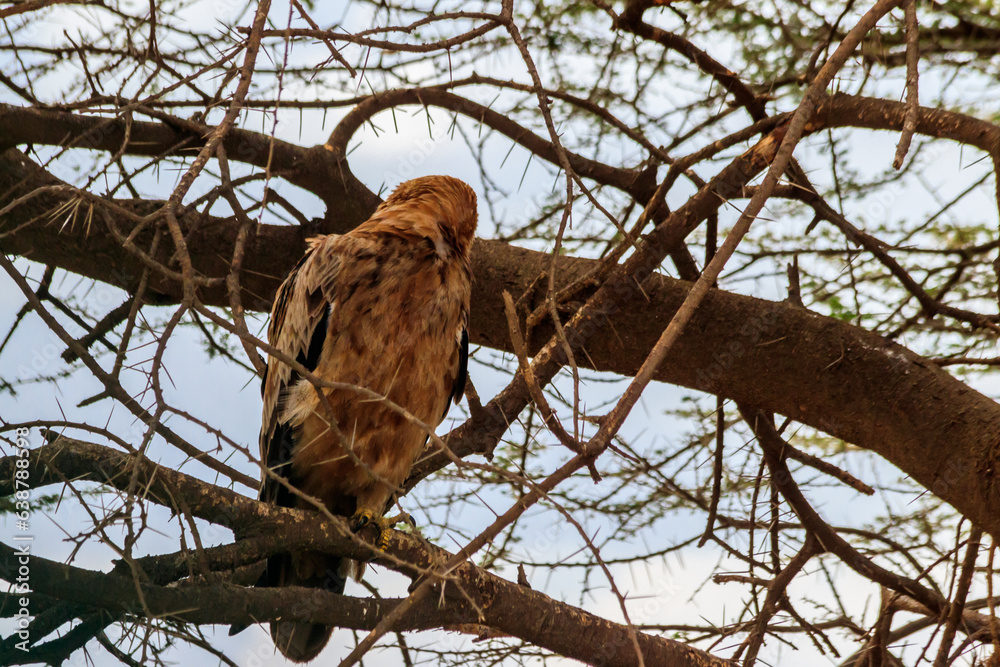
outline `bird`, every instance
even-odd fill
[[[378,533],[375,544],[384,550],[393,521],[383,517],[428,440],[429,432],[443,421],[452,402],[458,404],[464,393],[468,370],[471,252],[477,224],[477,200],[473,188],[454,176],[424,176],[400,184],[365,223],[342,235],[323,235],[308,239],[306,252],[281,285],[274,300],[267,334],[269,344],[325,382],[338,383],[337,388],[319,387],[270,354],[262,382],[261,460],[271,473],[263,475],[259,499],[276,506],[315,509],[314,498],[334,514],[347,517],[354,532],[373,525]],[[300,586],[323,588],[342,595],[348,577],[360,578],[364,564],[318,552],[280,553],[269,557],[257,587]],[[272,621],[269,628],[277,649],[292,662],[307,662],[316,657],[329,641],[333,627],[301,621]],[[232,626],[231,635],[246,626]]]

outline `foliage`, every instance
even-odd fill
[[[34,511],[58,525],[36,541],[37,572],[105,576],[85,600],[57,596],[40,581],[30,658],[55,662],[86,653],[127,664],[165,664],[197,652],[193,665],[272,659],[266,639],[248,649],[211,625],[237,622],[264,598],[239,597],[268,551],[293,544],[355,549],[347,538],[224,495],[255,497],[258,356],[273,288],[301,254],[303,237],[349,230],[400,180],[440,170],[466,179],[480,194],[480,238],[472,328],[474,394],[445,438],[457,460],[430,451],[400,502],[416,521],[379,559],[374,589],[390,600],[407,598],[409,580],[445,582],[444,567],[427,574],[413,565],[439,548],[458,554],[454,578],[435,589],[457,617],[425,605],[401,621],[358,587],[345,603],[317,597],[317,609],[344,622],[330,655],[345,657],[381,619],[379,664],[520,664],[591,655],[602,637],[618,638],[606,659],[656,664],[657,650],[694,665],[703,649],[721,660],[828,664],[980,664],[997,648],[992,579],[997,500],[986,492],[995,461],[998,283],[996,78],[1000,59],[1000,14],[993,2],[731,2],[727,0],[497,3],[286,3],[191,0],[44,2],[1,7],[0,238],[6,272],[0,385],[2,429],[53,427],[67,436],[33,454]],[[816,105],[779,183],[765,179],[798,108]],[[685,323],[673,318],[687,289],[661,276],[718,286]],[[174,588],[218,602],[197,617],[186,607],[153,608]],[[633,379],[667,326],[687,327],[645,378]],[[142,602],[100,603],[114,576],[135,583]],[[727,237],[743,237],[720,275],[705,272]],[[518,350],[503,306],[509,290],[528,350]],[[0,664],[22,661],[13,633],[3,640]],[[532,611],[561,619],[550,636],[530,623]],[[589,633],[573,605],[609,620]],[[271,614],[296,613],[292,596],[272,601]],[[493,613],[487,591],[502,590],[510,606]],[[545,395],[532,395],[518,373],[532,372]],[[911,141],[899,169],[892,167],[897,143]],[[915,6],[917,27],[906,29],[903,9]],[[855,28],[877,9],[874,30]],[[10,447],[0,470],[15,469]],[[919,70],[906,56],[919,46]],[[365,624],[348,611],[369,609]]]

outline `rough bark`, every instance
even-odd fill
[[[856,445],[877,452],[995,536],[1000,536],[1000,492],[997,487],[995,462],[1000,451],[1000,406],[907,350],[862,329],[785,304],[716,291],[703,304],[675,351],[656,373],[659,380],[727,397],[793,418]],[[122,286],[140,271],[139,262],[105,235],[51,216],[70,196],[69,192],[49,192],[6,214],[0,232],[0,249],[19,255]],[[606,330],[591,339],[580,361],[597,369],[625,375],[633,374],[686,294],[687,284],[654,274],[643,287],[649,302],[626,304],[609,319]],[[474,257],[475,286],[471,336],[474,343],[509,351],[501,291],[522,294],[548,264],[549,256],[491,241],[478,241]],[[263,225],[248,248],[244,265],[244,305],[249,308],[265,309],[281,277],[300,255],[305,234],[301,228]],[[188,243],[196,268],[206,276],[223,277],[238,228],[234,221],[204,217],[190,210],[182,222],[190,232]],[[816,126],[852,126],[899,129],[905,110],[902,104],[839,95],[829,98],[817,111]],[[920,109],[917,132],[965,142],[993,152],[1000,143],[1000,133],[994,125],[944,111]],[[7,192],[0,204],[52,179],[16,150],[0,154],[0,192]],[[587,259],[565,258],[559,261],[557,283],[563,284],[592,270],[597,264]],[[179,298],[181,285],[153,276],[150,285],[168,301]],[[157,202],[116,202],[142,216],[156,209]],[[228,302],[222,289],[201,291],[204,302],[223,305]],[[354,200],[358,213],[342,218],[345,225],[374,206],[372,199]],[[534,350],[551,332],[542,326],[533,333]],[[150,237],[139,234],[136,244],[146,248]],[[167,249],[157,259],[170,262]]]
[[[315,513],[269,506],[141,458],[137,459],[105,447],[69,438],[63,438],[30,452],[31,487],[35,489],[69,478],[99,482],[125,491],[135,481],[147,490],[147,498],[178,512],[181,502],[195,516],[252,536],[235,544],[205,549],[197,556],[188,552],[136,559],[135,565],[144,573],[139,585],[121,561],[112,573],[100,573],[32,556],[29,561],[33,593],[118,614],[149,615],[200,624],[248,624],[276,619],[309,620],[369,631],[402,600],[397,599],[367,600],[303,588],[251,589],[201,578],[189,579],[179,586],[165,586],[208,563],[215,572],[253,563],[277,551],[304,547],[362,559],[373,553],[354,538],[343,524],[317,519]],[[408,612],[395,630],[417,630],[461,625],[484,626],[593,665],[638,665],[628,628],[498,577],[467,562],[449,573],[442,592],[449,604],[440,605],[438,596],[431,596]],[[376,552],[375,561],[414,578],[445,563],[452,554],[395,531],[385,553]],[[676,640],[639,633],[638,639],[646,664],[700,667],[722,667],[731,663]],[[13,580],[22,557],[16,548],[0,544],[0,578]],[[12,493],[16,457],[0,458],[0,496]]]

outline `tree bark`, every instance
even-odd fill
[[[23,554],[15,547],[0,544],[0,578],[13,581],[24,557],[30,570],[32,593],[119,614],[149,615],[200,624],[249,624],[277,619],[306,620],[369,631],[402,600],[398,599],[367,600],[333,594],[321,590],[292,587],[252,589],[195,577],[178,586],[166,586],[208,563],[214,572],[255,562],[281,550],[304,548],[375,561],[414,578],[442,566],[452,555],[415,537],[393,532],[385,554],[359,544],[343,521],[338,524],[318,518],[314,512],[269,506],[179,472],[91,443],[63,437],[31,452],[29,458],[33,489],[61,483],[66,479],[89,480],[125,490],[136,480],[149,499],[179,513],[181,503],[195,516],[251,537],[202,551],[196,556],[188,551],[137,559],[135,565],[143,570],[143,581],[138,584],[123,561],[107,574]],[[489,573],[468,561],[449,572],[441,593],[448,603],[441,605],[437,595],[426,598],[406,614],[395,630],[433,629],[458,625],[484,626],[592,665],[639,665],[628,628]],[[672,639],[636,633],[646,664],[691,667],[725,667],[732,663]],[[11,495],[17,456],[0,458],[0,495]]]
[[[843,440],[878,453],[996,537],[1000,537],[1000,501],[996,465],[1000,449],[1000,406],[910,351],[858,327],[795,307],[716,290],[707,298],[669,359],[659,369],[655,379],[722,396],[793,418]],[[127,288],[143,265],[104,233],[53,215],[73,195],[68,191],[47,192],[6,213],[0,228],[1,250]],[[627,303],[609,318],[603,330],[589,340],[579,361],[596,369],[624,375],[634,374],[686,294],[689,284],[653,274],[642,287],[649,301]],[[549,264],[549,255],[481,239],[475,246],[473,308],[470,333],[473,343],[511,351],[501,293],[522,294]],[[244,306],[265,310],[279,282],[301,254],[307,233],[300,227],[262,225],[247,249],[243,272]],[[224,277],[238,227],[235,221],[208,217],[189,210],[182,220],[195,268],[206,277]],[[903,104],[839,96],[830,97],[817,112],[817,126],[852,124],[875,128],[895,128],[902,122]],[[918,132],[965,141],[989,151],[997,146],[1000,134],[990,123],[959,125],[960,114],[921,109]],[[54,185],[57,181],[12,148],[0,156],[0,205],[41,185]],[[560,258],[556,284],[563,285],[595,269],[596,261],[577,258]],[[149,284],[166,302],[180,298],[181,285],[154,275]],[[340,210],[357,210],[331,226],[335,230],[375,207],[370,197]],[[115,201],[138,215],[147,215],[160,205],[156,201]],[[228,301],[222,286],[198,293],[205,303],[226,306]],[[542,325],[532,333],[532,350],[546,341],[552,330]],[[138,234],[136,245],[148,248],[152,231]],[[164,247],[155,259],[168,264],[170,250]],[[127,220],[117,222],[128,233]]]

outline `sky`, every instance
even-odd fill
[[[613,566],[614,579],[631,600],[629,608],[633,622],[694,623],[728,621],[740,604],[744,589],[710,581],[711,574],[743,571],[744,567],[713,548],[690,548],[664,559],[651,560],[641,567]],[[450,116],[435,112],[429,125],[424,109],[406,108],[393,119],[386,114],[376,119],[380,132],[367,127],[355,142],[364,146],[351,154],[351,170],[374,191],[382,192],[413,176],[438,173],[464,177],[482,194],[477,165],[459,137],[449,134]],[[261,416],[258,384],[246,369],[207,354],[197,330],[186,328],[175,333],[164,360],[164,395],[254,450]],[[144,429],[125,411],[106,400],[80,407],[101,388],[85,371],[55,381],[18,387],[17,394],[0,393],[0,418],[9,423],[63,415],[65,419],[105,427],[137,444]],[[923,174],[933,189],[888,189],[859,210],[858,220],[884,220],[928,210],[960,191],[986,167],[968,149],[936,143]],[[480,238],[496,237],[500,225],[528,217],[560,181],[519,147],[504,158],[508,147],[496,141],[487,154],[505,165],[495,174],[510,194],[492,210],[480,199]],[[57,512],[32,516],[35,553],[55,561],[72,557],[75,566],[107,571],[114,554],[91,539],[78,547],[67,537],[88,524],[89,516],[79,500],[66,493]],[[656,382],[652,384],[621,432],[640,448],[685,443],[692,427],[667,412],[693,393]],[[0,358],[0,378],[56,373],[65,367],[59,358],[63,348],[35,314],[26,316]],[[528,580],[548,594],[613,620],[622,620],[617,599],[603,581],[586,588],[574,571],[528,568]],[[525,560],[556,560],[569,557],[581,550],[581,538],[552,509],[533,510],[519,550]],[[254,627],[231,639],[225,627],[204,629],[212,642],[242,667],[285,665],[264,628]],[[511,505],[511,499],[484,493],[480,507],[467,502],[448,518],[448,530],[433,537],[438,545],[453,551]],[[867,499],[833,486],[813,496],[817,508],[833,523],[853,523],[877,510],[886,498]],[[342,112],[287,115],[274,130],[277,137],[303,145],[322,144]],[[104,312],[126,298],[122,291],[59,272],[52,290]],[[841,566],[834,571],[847,609],[867,609],[866,620],[873,620],[878,602],[876,587]],[[164,510],[153,505],[148,518],[159,530],[146,532],[136,547],[138,553],[164,553],[176,550],[179,523]],[[880,173],[891,158],[895,135],[868,133],[855,144],[858,168]],[[643,547],[655,551],[700,528],[703,517],[678,514],[660,520]],[[493,367],[500,354],[475,349],[470,374],[481,396],[493,396],[510,378]],[[838,662],[804,642],[794,652],[771,641],[761,654],[767,663],[824,666]],[[896,479],[898,470],[862,451],[837,460],[866,481]],[[625,381],[590,373],[583,387],[587,405],[605,404],[620,394]],[[0,333],[8,331],[25,300],[7,276],[0,276]],[[127,388],[137,395],[147,390],[143,369],[148,369],[152,348],[136,342],[128,359],[137,366],[122,376]],[[214,474],[157,441],[149,455],[160,463],[214,481]],[[380,568],[371,568],[367,579],[384,597],[404,595],[409,580]],[[824,605],[824,573],[815,569],[795,581],[790,591]],[[422,508],[449,482],[429,480],[403,502],[420,524]],[[270,184],[313,216],[322,213],[318,200],[278,180]],[[170,648],[170,658],[186,665],[215,665],[217,660],[191,647]],[[454,633],[434,632],[412,637],[413,645],[455,646],[470,640]],[[343,657],[354,643],[350,631],[338,631],[322,659],[329,661]],[[783,299],[786,285],[772,278],[754,282],[755,295]],[[201,522],[198,527],[206,546],[227,543],[233,535]],[[208,442],[202,430],[175,417],[168,424],[195,442]],[[806,165],[823,162],[820,146],[806,142],[796,154]],[[569,454],[554,444],[538,463],[550,471]],[[272,128],[259,114],[244,114],[239,125],[253,129]],[[256,463],[238,455],[228,463],[256,478]],[[398,652],[386,651],[375,656],[372,664],[401,665]],[[970,194],[969,207],[996,206],[981,190]],[[33,281],[42,275],[42,267],[17,260]],[[145,187],[166,192],[170,179],[142,181]],[[103,649],[91,647],[94,664],[111,664]],[[984,381],[976,387],[995,397],[1000,393],[995,381]],[[0,518],[0,535],[9,536],[14,532],[10,517]],[[439,430],[445,434],[462,415],[455,409]],[[493,67],[509,76],[510,61],[499,56]],[[86,503],[116,503],[112,496],[86,496]],[[352,581],[346,594],[368,596],[368,591]],[[250,329],[263,330],[265,318],[254,314]],[[81,667],[88,662],[79,651],[68,665]],[[887,502],[904,506],[913,498],[889,497]],[[737,209],[725,212],[722,226],[735,220]],[[0,619],[0,634],[7,635],[11,623]],[[109,527],[111,537],[121,538],[122,527]],[[190,196],[196,197],[208,185],[199,183]],[[0,101],[15,103],[8,93],[0,91]],[[512,580],[516,574],[509,568],[498,573]],[[564,377],[558,385],[565,392],[572,390]],[[423,518],[441,518],[439,507]],[[682,200],[688,193],[681,188],[672,196]],[[32,433],[32,446],[42,444],[39,435]],[[164,310],[151,317],[162,324]],[[236,5],[218,5],[220,14]],[[83,333],[69,323],[71,333]]]

